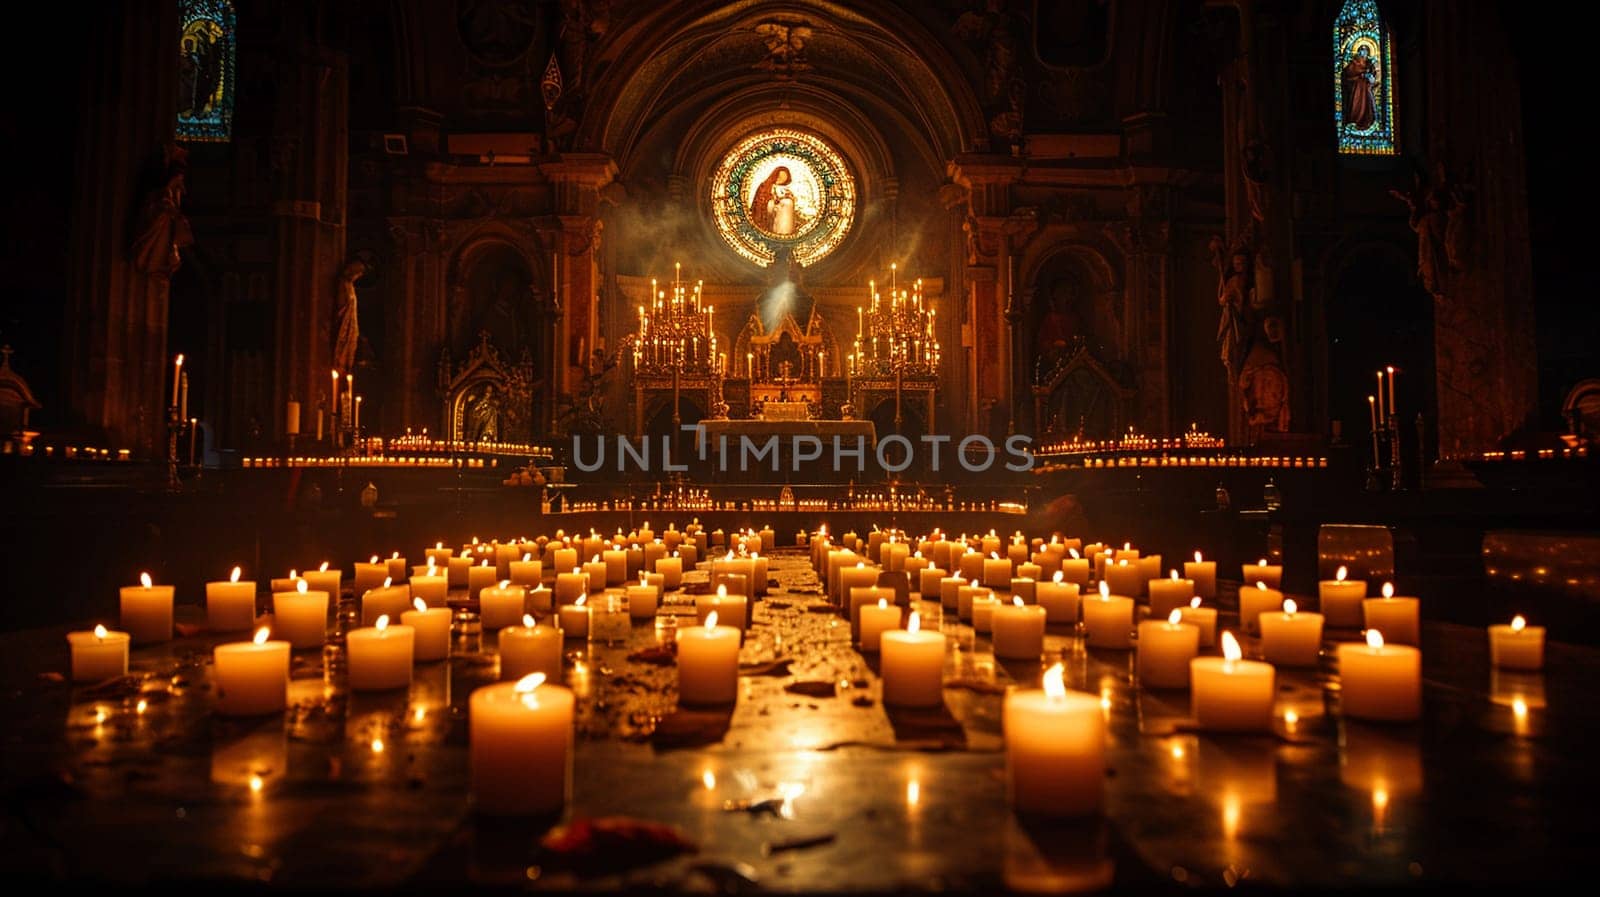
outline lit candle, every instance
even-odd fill
[[[464,588],[468,586],[469,578],[469,572],[472,568],[473,558],[464,554],[463,556],[452,556],[446,559],[447,585],[452,588]]]
[[[940,600],[941,581],[947,577],[947,572],[941,568],[934,566],[927,566],[918,571],[916,581],[920,597],[926,600]]]
[[[1035,588],[1038,605],[1047,609],[1047,623],[1060,624],[1076,624],[1079,618],[1080,588],[1078,583],[1065,581],[1065,570],[1056,570],[1051,581],[1037,583]]]
[[[496,567],[491,564],[488,557],[483,557],[476,566],[470,567],[468,571],[467,586],[469,599],[481,600],[481,591],[494,585],[500,578]],[[521,618],[519,613],[513,619]]]
[[[1538,670],[1542,668],[1544,656],[1545,628],[1538,626],[1527,626],[1524,616],[1516,615],[1509,624],[1496,624],[1489,627],[1491,662],[1497,668],[1519,670]]]
[[[1079,587],[1080,591],[1088,586],[1090,579],[1091,562],[1089,558],[1081,557],[1077,549],[1069,549],[1070,557],[1064,558],[1061,563],[1061,572],[1065,582],[1075,584]]]
[[[1020,814],[1061,817],[1083,817],[1097,814],[1102,808],[1105,777],[1105,724],[1099,699],[1091,694],[1068,691],[1064,686],[1062,665],[1058,663],[1043,675],[1043,689],[1014,690],[1007,693],[1003,701],[1002,720],[1006,749],[1007,794],[1012,808]]]
[[[479,594],[480,616],[482,628],[487,630],[503,628],[517,624],[525,613],[526,592],[522,586],[513,585],[508,581],[501,581],[498,585],[484,588]]]
[[[368,563],[357,562],[354,566],[355,570],[352,588],[354,594],[361,595],[372,589],[379,587],[386,578],[394,578],[389,570],[388,564],[380,559],[378,555],[372,555]]]
[[[1319,580],[1320,609],[1325,618],[1327,626],[1335,628],[1360,629],[1364,623],[1363,601],[1366,597],[1368,583],[1364,580],[1347,580],[1347,567],[1341,566],[1337,569],[1335,580]]]
[[[295,590],[275,592],[273,598],[274,613],[273,624],[278,634],[296,649],[322,647],[326,638],[329,597],[328,593],[321,591],[311,591],[307,579],[297,579]]]
[[[409,687],[412,678],[415,630],[411,627],[403,625],[391,626],[387,616],[380,616],[373,627],[355,629],[347,633],[348,674],[350,689],[358,691],[375,691]]]
[[[958,619],[967,622],[972,622],[974,612],[973,608],[975,599],[981,596],[987,596],[992,594],[989,590],[979,585],[975,579],[969,583],[957,589],[957,603]]]
[[[1112,593],[1136,598],[1144,593],[1146,576],[1141,566],[1135,561],[1124,558],[1106,566],[1101,580],[1108,584]]]
[[[1012,573],[1012,563],[1010,559],[1000,557],[997,552],[991,551],[990,556],[983,561],[983,584],[987,587],[993,589],[1000,589],[1009,586]]]
[[[471,694],[469,733],[471,794],[476,811],[493,816],[534,816],[557,813],[567,802],[570,786],[574,736],[573,731],[574,692],[558,685],[545,685],[545,675],[534,672],[514,682],[505,682],[478,688]]]
[[[892,603],[886,598],[879,598],[875,604],[860,608],[860,651],[868,653],[879,652],[883,633],[890,630],[898,629],[901,623],[902,611],[900,607]]]
[[[656,564],[655,571],[663,576],[665,590],[675,590],[681,588],[683,569],[683,558],[675,551],[671,556],[661,558]]]
[[[954,611],[959,609],[959,595],[960,589],[967,587],[967,582],[961,576],[946,576],[939,579],[938,595],[942,609]]]
[[[453,556],[454,549],[444,547],[441,543],[437,543],[435,547],[431,548],[425,549],[425,555],[429,565],[434,566],[445,565],[448,559]]]
[[[1136,660],[1139,684],[1147,688],[1180,689],[1188,688],[1190,683],[1190,661],[1199,654],[1200,631],[1197,626],[1182,622],[1182,609],[1173,608],[1165,620],[1148,620],[1139,622]]]
[[[972,623],[975,633],[991,633],[994,610],[1002,604],[997,596],[987,590],[983,590],[981,594],[974,594],[971,600]]]
[[[263,626],[256,633],[253,641],[218,645],[214,650],[214,680],[217,696],[216,709],[218,713],[231,716],[254,716],[280,712],[286,708],[289,674],[290,644],[286,641],[268,641],[270,630]]]
[[[945,639],[941,633],[920,630],[920,614],[912,612],[906,629],[883,632],[880,642],[883,700],[886,706],[907,707],[931,707],[943,704],[942,676],[944,663]]]
[[[1191,707],[1195,721],[1200,728],[1212,731],[1270,731],[1275,685],[1275,669],[1268,663],[1243,660],[1239,644],[1230,631],[1221,633],[1223,657],[1196,657],[1190,661]]]
[[[725,626],[741,631],[748,628],[748,597],[743,595],[729,595],[725,586],[719,586],[715,594],[697,596],[695,601],[697,620],[703,627],[712,614],[716,614]]]
[[[409,586],[394,586],[391,580],[385,578],[379,586],[371,589],[362,594],[361,603],[361,621],[364,626],[374,625],[379,616],[386,616],[395,619],[411,607],[412,597]]]
[[[1386,633],[1385,639],[1393,644],[1410,645],[1420,645],[1420,600],[1414,597],[1395,597],[1392,582],[1383,584],[1381,598],[1368,598],[1363,601],[1364,625],[1367,630],[1376,629]]]
[[[552,562],[553,568],[557,570],[575,570],[578,566],[578,549],[567,547],[558,547],[553,551]]]
[[[249,630],[255,623],[255,611],[256,583],[252,581],[240,581],[241,567],[235,566],[231,572],[229,580],[208,582],[206,588],[207,622],[210,629],[220,632],[242,631]]]
[[[602,552],[602,562],[604,566],[604,581],[598,588],[621,586],[628,580],[627,552],[616,548]]]
[[[336,603],[339,599],[342,589],[342,570],[330,570],[328,561],[324,561],[317,570],[306,571],[303,578],[307,580],[310,591],[321,591],[328,594],[331,601]]]
[[[882,600],[895,601],[897,596],[893,588],[875,587],[857,587],[850,590],[849,599],[846,605],[851,626],[852,640],[859,644],[863,641],[862,629],[863,613],[866,609]]]
[[[959,556],[956,569],[961,577],[970,581],[981,579],[985,557],[982,553],[969,550]]]
[[[541,613],[549,613],[555,609],[554,594],[551,590],[541,586],[527,592],[527,606],[530,611]]]
[[[1194,580],[1180,577],[1174,568],[1167,579],[1151,579],[1148,583],[1149,604],[1151,618],[1164,619],[1175,609],[1187,605],[1191,598],[1196,597],[1196,584]]]
[[[890,572],[900,572],[906,570],[907,561],[910,556],[910,547],[905,543],[891,540],[880,552],[881,560],[884,569]]]
[[[422,574],[412,576],[408,584],[413,597],[423,600],[430,606],[437,607],[444,606],[448,592],[447,577],[438,573],[438,568],[430,563]]]
[[[453,613],[450,609],[442,607],[430,608],[420,597],[413,600],[413,609],[401,613],[401,623],[414,629],[414,661],[427,662],[442,660],[449,656]]]
[[[1007,546],[1007,557],[1011,561],[1014,570],[1022,564],[1027,563],[1029,559],[1029,545],[1017,534]]]
[[[1080,603],[1087,634],[1088,647],[1116,649],[1127,649],[1131,647],[1131,636],[1133,625],[1134,602],[1132,598],[1111,594],[1108,582],[1101,581],[1099,596]]]
[[[1035,660],[1042,657],[1045,627],[1048,611],[1043,607],[1025,604],[1020,596],[1013,595],[1011,604],[998,606],[992,612],[991,628],[994,654],[997,658],[1019,660]]]
[[[141,572],[140,585],[121,587],[120,592],[121,627],[130,635],[133,642],[143,644],[167,641],[173,637],[173,586],[153,584],[150,575]]]
[[[1396,369],[1392,366],[1386,366],[1385,370],[1388,375],[1388,411],[1391,416],[1396,415],[1395,389]]]
[[[71,672],[73,681],[98,681],[127,675],[130,638],[128,633],[107,630],[103,625],[96,625],[95,630],[70,632],[67,636],[71,655]]]
[[[1188,607],[1180,608],[1181,616],[1181,622],[1196,626],[1199,631],[1199,643],[1201,647],[1211,648],[1215,643],[1217,612],[1216,608],[1202,607],[1200,596],[1192,598]]]
[[[646,619],[653,618],[656,614],[659,595],[658,587],[649,584],[642,575],[640,583],[629,586],[626,590],[626,596],[628,600],[630,616],[634,619]]]
[[[680,704],[718,705],[733,703],[737,698],[738,675],[738,655],[742,632],[734,626],[718,626],[718,615],[715,610],[708,612],[701,626],[682,628],[677,635]]]
[[[1246,584],[1260,582],[1265,584],[1268,588],[1281,589],[1282,564],[1269,564],[1266,559],[1262,558],[1255,564],[1243,564],[1243,580]]]
[[[1341,709],[1344,715],[1351,718],[1387,721],[1410,721],[1420,717],[1421,698],[1420,651],[1413,647],[1387,644],[1378,629],[1367,629],[1366,643],[1343,643],[1338,646]]]
[[[391,556],[386,562],[388,569],[388,576],[393,580],[397,582],[407,577],[407,560],[396,551]]]
[[[1261,636],[1261,649],[1264,660],[1275,665],[1305,667],[1314,666],[1318,663],[1324,625],[1324,614],[1299,612],[1295,601],[1287,598],[1283,603],[1281,613],[1263,612],[1258,619]]]
[[[581,569],[587,579],[585,591],[599,594],[605,590],[609,574],[609,565],[601,557],[599,553],[594,553],[591,561],[584,564]]]
[[[1268,587],[1266,583],[1257,581],[1254,588],[1246,587],[1239,589],[1239,614],[1241,627],[1248,633],[1259,634],[1259,618],[1261,614],[1281,608],[1284,600],[1283,593],[1275,588]]]
[[[923,556],[922,551],[917,550],[903,561],[903,570],[907,573],[910,585],[913,590],[917,590],[920,584],[921,572],[933,566],[931,560]]]
[[[516,680],[532,673],[542,673],[550,680],[559,680],[562,672],[562,655],[563,639],[561,631],[553,627],[538,625],[532,615],[524,614],[520,625],[501,629],[498,637],[500,680]]]
[[[179,399],[180,385],[182,378],[182,368],[184,361],[184,355],[180,353],[175,356],[172,398],[170,405],[176,408],[179,404]]]
[[[1014,576],[1010,582],[1009,592],[1016,598],[1020,598],[1024,604],[1032,605],[1037,603],[1037,582],[1032,576]],[[1036,571],[1039,566],[1031,564],[1025,564],[1021,567],[1033,567]]]
[[[1392,409],[1386,409],[1384,401],[1384,374],[1382,370],[1376,371],[1377,389],[1376,393],[1378,401],[1377,403],[1378,415],[1381,419],[1387,419],[1388,414],[1392,412]]]
[[[557,602],[564,605],[574,603],[579,596],[585,594],[588,590],[588,576],[576,569],[569,573],[558,573],[555,582],[554,597]]]
[[[588,598],[587,594],[580,594],[572,604],[564,604],[560,607],[558,617],[561,629],[566,638],[587,638],[589,633],[590,615],[590,609],[587,605]]]
[[[879,572],[877,568],[867,567],[864,561],[857,561],[855,567],[844,567],[839,570],[840,582],[840,588],[837,594],[840,600],[841,606],[848,606],[848,600],[854,589],[861,588],[874,588],[878,582]]]
[[[1195,594],[1203,598],[1214,599],[1216,595],[1216,561],[1205,561],[1201,552],[1197,550],[1194,554],[1194,562],[1184,562],[1183,577],[1193,581]]]

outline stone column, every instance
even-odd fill
[[[80,39],[92,42],[96,68],[85,79],[78,143],[79,176],[70,187],[73,205],[71,230],[64,382],[72,422],[100,434],[111,448],[129,447],[144,458],[166,456],[165,414],[170,397],[171,348],[168,344],[168,276],[141,271],[134,265],[132,248],[139,208],[149,191],[159,188],[163,144],[173,139],[176,118],[177,4],[163,0],[131,0],[99,9],[85,18]]]
[[[1007,312],[1012,245],[1009,232],[1015,228],[1011,213],[1010,187],[1021,177],[1021,160],[1011,156],[963,154],[949,165],[951,180],[967,189],[969,245],[968,250],[968,314],[963,328],[964,344],[970,351],[967,360],[970,407],[967,422],[970,429],[1001,437],[1012,418],[1009,406],[1013,399],[1014,381],[1009,364],[1011,350]]]
[[[600,346],[597,251],[600,238],[599,222],[599,192],[614,180],[618,170],[609,155],[594,153],[567,153],[540,168],[555,187],[555,214],[540,223],[541,234],[552,251],[555,296],[562,315],[557,327],[557,360],[551,371],[560,393],[570,395],[581,381],[590,353]]]

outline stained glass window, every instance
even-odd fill
[[[180,20],[178,111],[176,133],[179,139],[193,141],[226,141],[230,139],[235,97],[235,9],[231,0],[178,0]]]
[[[1392,58],[1392,38],[1380,17],[1375,0],[1345,0],[1334,23],[1333,42],[1334,114],[1340,153],[1390,156],[1396,152],[1394,110],[1395,71]]]

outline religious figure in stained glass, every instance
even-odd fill
[[[771,265],[782,256],[792,264],[807,266],[834,250],[849,231],[856,211],[855,180],[838,152],[816,135],[803,131],[779,128],[757,133],[739,142],[724,157],[712,177],[711,208],[714,223],[725,241],[741,256],[762,266]]]
[[[1375,0],[1345,0],[1334,24],[1335,118],[1340,151],[1344,153],[1391,155],[1396,152],[1394,121],[1394,69],[1391,50],[1392,38],[1379,16]]]
[[[194,141],[226,141],[230,139],[234,100],[235,28],[235,12],[231,0],[179,0],[180,15],[177,137]]]

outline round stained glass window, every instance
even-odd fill
[[[772,263],[781,249],[788,249],[793,260],[808,266],[833,251],[849,232],[856,210],[855,182],[839,153],[819,137],[804,131],[773,128],[742,139],[725,155],[712,178],[711,199],[714,222],[723,239],[740,255],[762,266]]]

